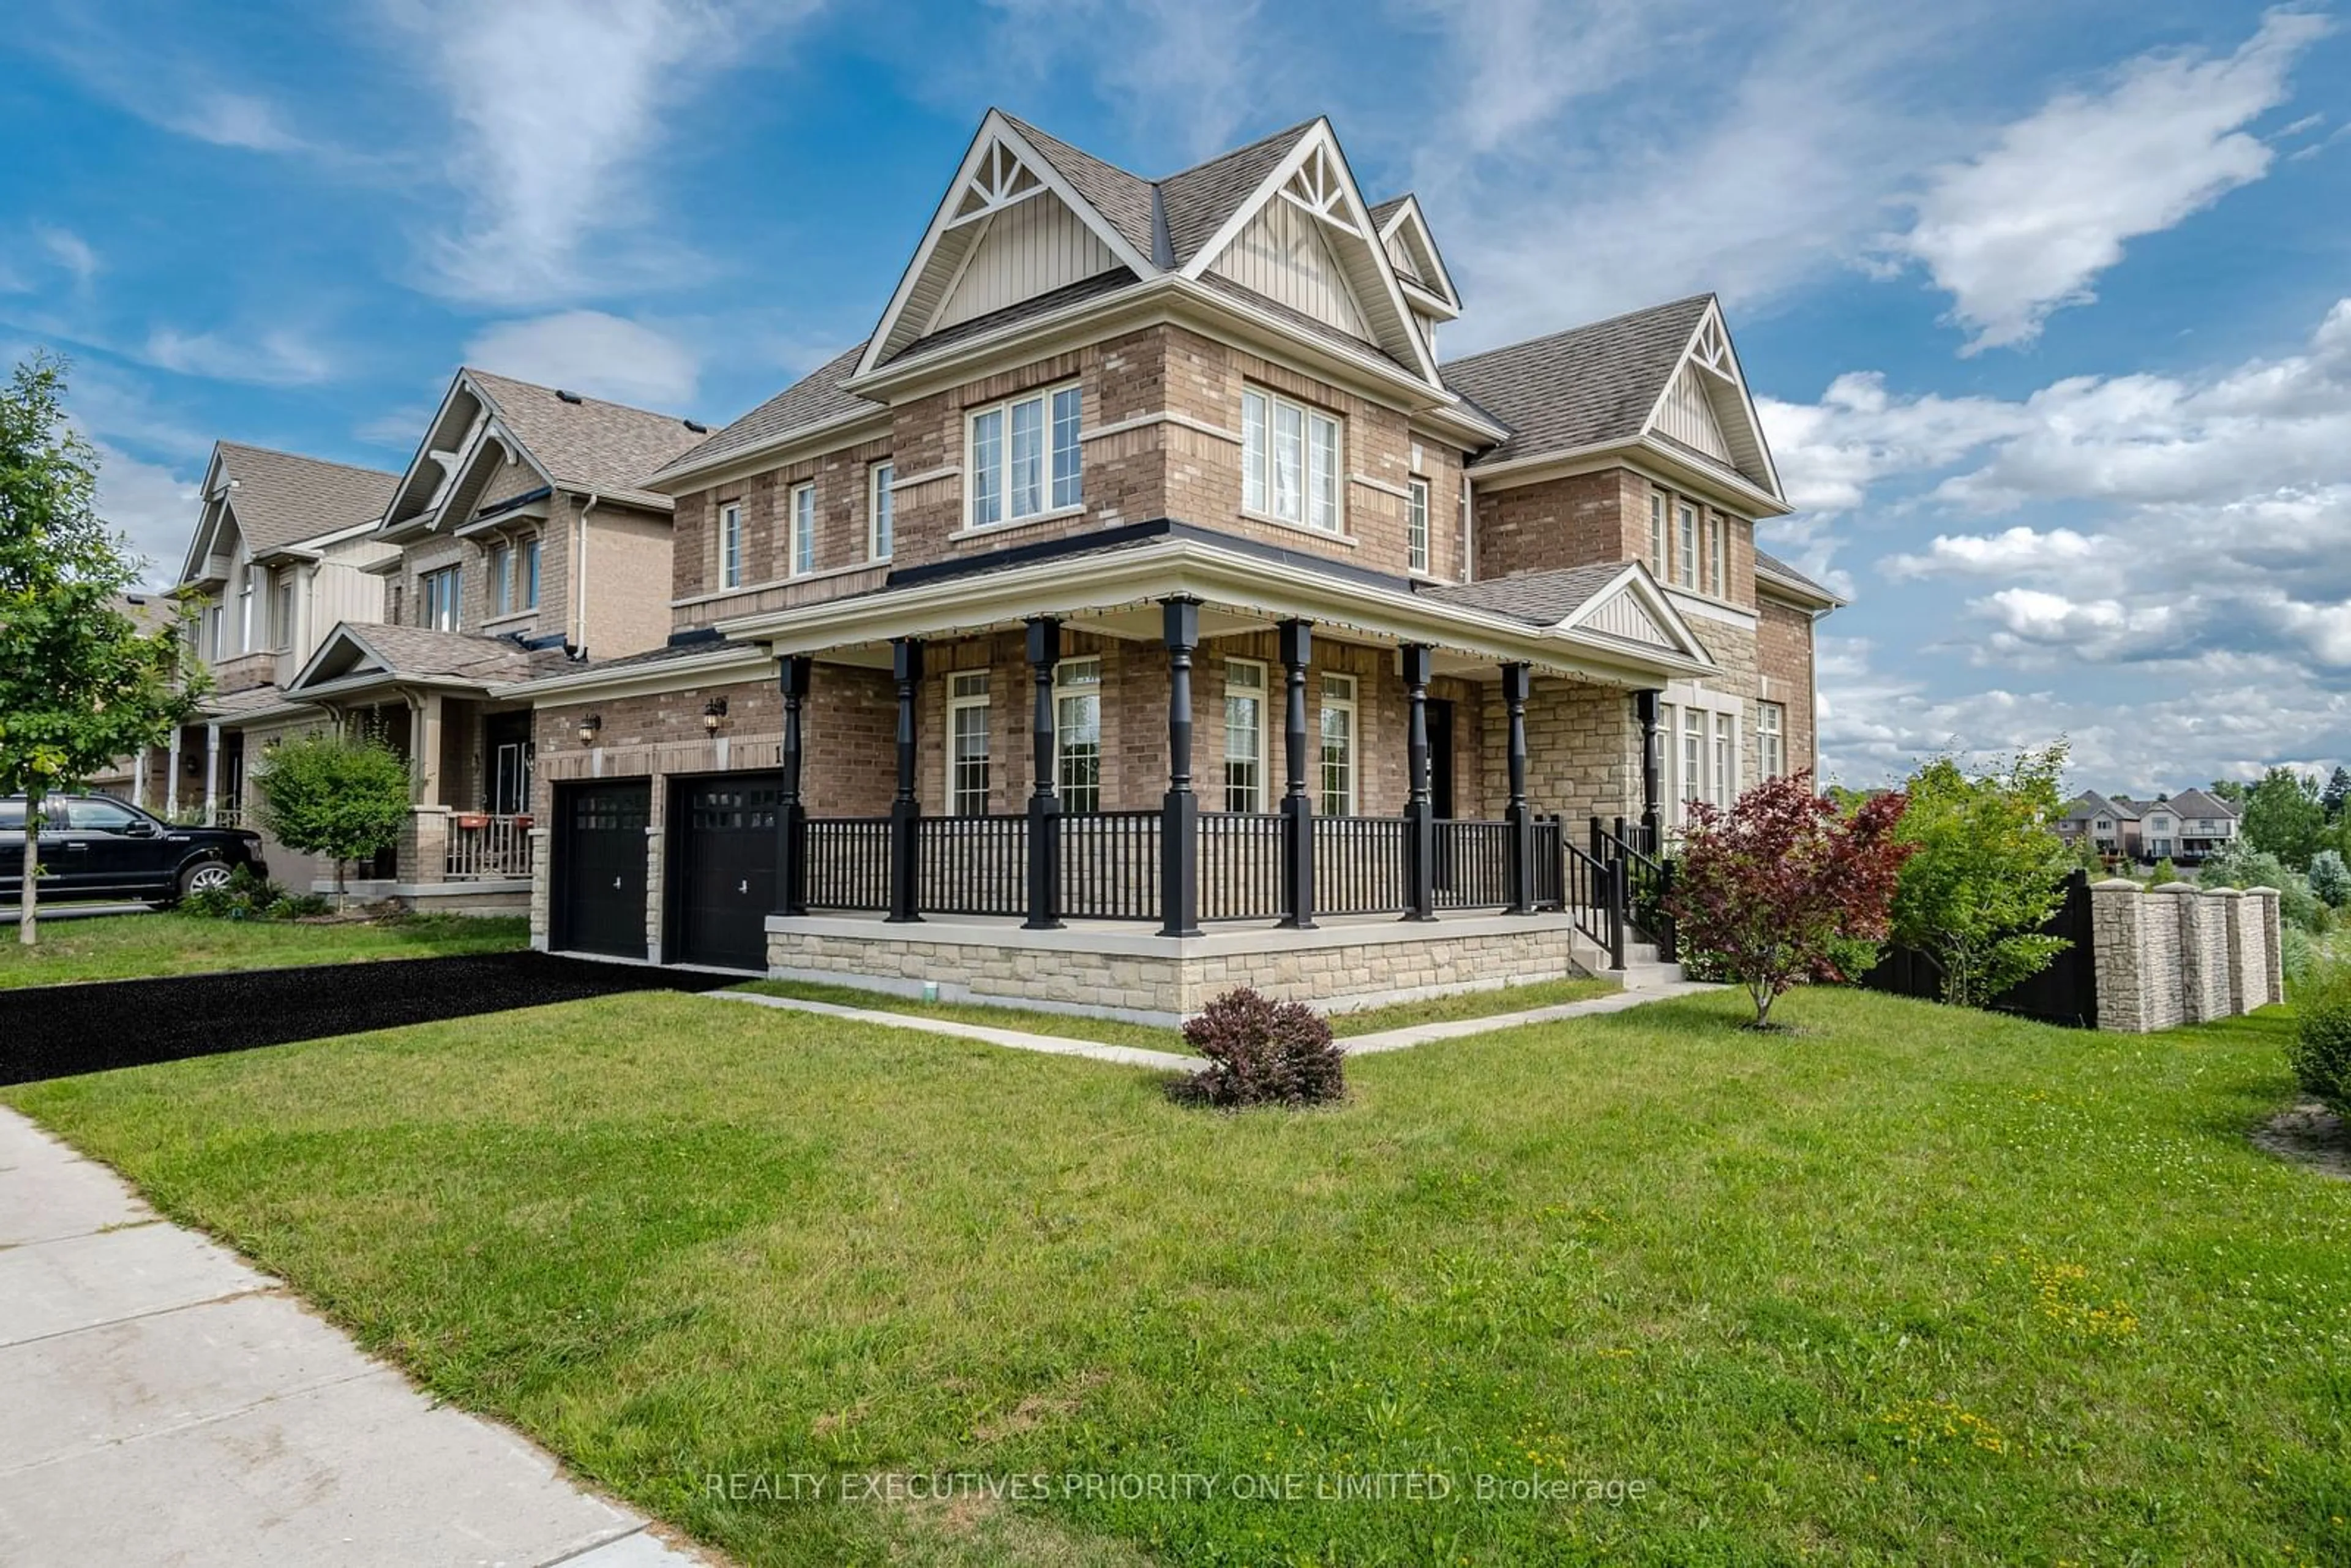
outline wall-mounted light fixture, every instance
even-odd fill
[[[703,720],[706,733],[715,737],[728,711],[728,699],[723,695],[711,698],[703,708]]]
[[[602,727],[602,722],[600,715],[590,715],[581,720],[578,727],[579,739],[582,746],[592,746]]]

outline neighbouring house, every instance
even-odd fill
[[[1813,765],[1813,624],[1838,596],[1754,545],[1755,523],[1789,512],[1719,303],[1705,294],[1446,362],[1437,341],[1464,308],[1416,199],[1365,200],[1329,122],[1319,119],[1164,179],[1144,179],[994,110],[984,119],[870,336],[705,440],[629,410],[598,414],[568,467],[502,411],[509,384],[464,373],[378,537],[402,548],[391,620],[456,646],[504,629],[510,599],[475,600],[487,549],[561,545],[585,513],[643,520],[632,555],[599,564],[590,585],[665,570],[661,624],[601,634],[560,585],[497,674],[418,682],[413,654],[350,627],[300,674],[295,695],[380,707],[390,722],[444,727],[436,796],[516,806],[469,771],[493,752],[447,738],[529,712],[536,941],[555,948],[1171,1018],[1237,982],[1340,1005],[1534,978],[1598,964],[1614,840],[1655,852],[1691,800],[1727,801],[1754,779]]]
[[[2111,858],[2136,858],[2137,840],[2137,808],[2125,800],[2118,801],[2093,790],[2086,790],[2074,800],[2055,825],[2058,834],[2071,844],[2087,838],[2100,853]]]
[[[2225,800],[2193,788],[2176,796],[2159,795],[2150,802],[2086,791],[2073,800],[2056,828],[2070,843],[2087,837],[2105,856],[2147,865],[2168,859],[2181,866],[2194,865],[2229,847],[2236,834],[2240,809]]]
[[[2168,799],[2168,810],[2177,820],[2177,845],[2172,856],[2179,864],[2197,864],[2231,848],[2235,840],[2241,815],[2240,808],[2227,800],[2199,789],[2189,789]]]

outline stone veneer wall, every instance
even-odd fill
[[[1563,917],[1493,916],[1416,926],[1386,923],[1302,932],[1249,931],[1178,941],[1144,934],[1088,930],[1033,933],[1001,925],[934,924],[912,929],[858,920],[774,917],[768,923],[770,972],[780,977],[829,982],[899,994],[917,994],[935,984],[942,999],[998,1001],[1167,1024],[1196,1012],[1219,992],[1246,984],[1278,1000],[1297,999],[1340,1010],[1591,973],[1592,951]]]
[[[2093,884],[2093,936],[2101,1030],[2143,1032],[2247,1012],[2284,999],[2279,942],[2279,894],[2273,889],[2204,889],[2177,882],[2147,892],[2128,880],[2116,879]]]

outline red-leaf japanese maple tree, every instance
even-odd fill
[[[1800,979],[1845,980],[1834,955],[1839,941],[1883,941],[1901,866],[1912,847],[1896,841],[1895,831],[1907,802],[1898,791],[1871,797],[1848,815],[1833,800],[1815,792],[1808,772],[1766,780],[1745,791],[1729,811],[1693,800],[1667,906],[1676,919],[1678,941],[1687,948],[1710,955],[1750,995],[1757,1011],[1750,1028],[1767,1028],[1772,1002]]]

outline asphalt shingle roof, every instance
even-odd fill
[[[1808,590],[1838,603],[1845,602],[1841,596],[1779,558],[1759,549],[1755,552],[1757,566],[1789,580],[1801,589]]]
[[[442,676],[488,684],[525,679],[537,669],[568,662],[560,649],[528,651],[511,640],[387,623],[345,624],[344,632],[377,656],[393,675],[405,678]]]
[[[560,487],[595,491],[637,504],[666,508],[670,499],[644,487],[655,472],[704,441],[705,433],[690,428],[681,418],[583,396],[573,402],[551,388],[468,367],[467,374],[496,406],[496,413]]]
[[[862,340],[664,465],[653,477],[664,477],[689,459],[695,469],[739,452],[753,450],[802,430],[827,425],[859,413],[882,412],[885,405],[844,392],[839,384],[852,373],[867,346]]]
[[[379,520],[389,505],[399,478],[395,474],[318,459],[261,447],[223,441],[217,447],[226,476],[235,484],[227,502],[251,553],[260,556],[320,536]]]
[[[1479,458],[1482,465],[1635,439],[1664,391],[1712,296],[1699,295],[1447,362],[1440,367],[1445,382],[1510,427],[1510,438]]]
[[[1188,266],[1207,241],[1319,120],[1309,120],[1164,179],[1158,184],[1175,267]]]
[[[1541,627],[1556,626],[1583,606],[1625,570],[1622,561],[1520,573],[1468,583],[1420,586],[1419,594],[1446,603],[1505,615]]]
[[[1008,114],[1004,119],[1043,156],[1073,189],[1101,214],[1134,250],[1146,258],[1156,258],[1155,241],[1155,190],[1152,183],[1072,146]]]

